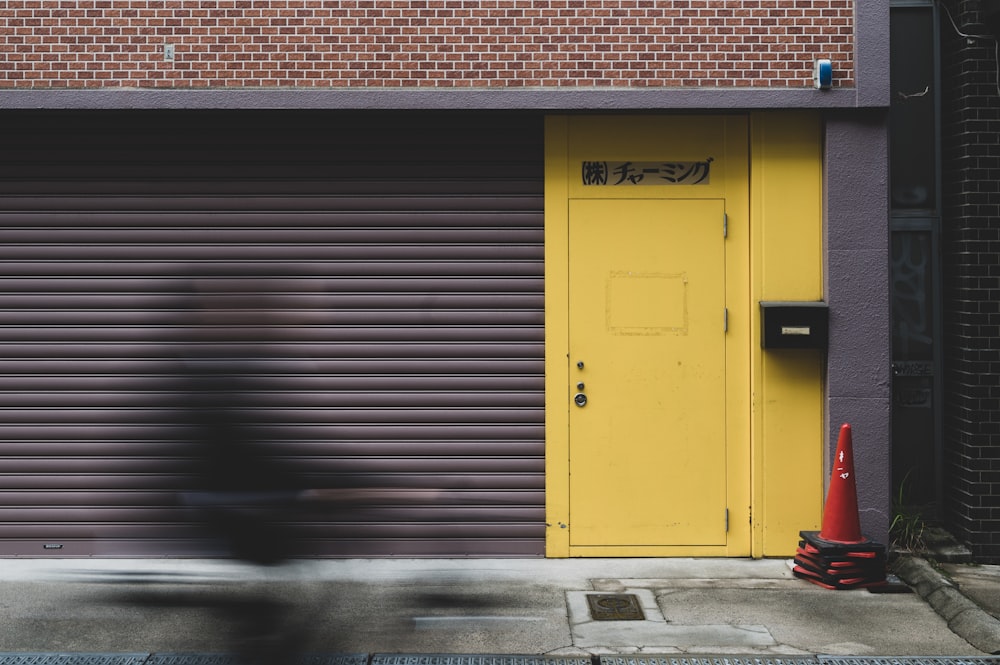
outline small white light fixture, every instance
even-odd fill
[[[815,61],[814,74],[814,83],[816,89],[823,90],[829,90],[832,86],[832,64],[830,59],[818,59]]]

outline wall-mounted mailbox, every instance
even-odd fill
[[[763,349],[826,349],[828,344],[828,305],[824,302],[803,302],[761,301],[761,344]]]

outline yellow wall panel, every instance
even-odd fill
[[[795,553],[799,530],[819,529],[823,496],[823,370],[825,359],[822,352],[806,350],[760,350],[759,325],[754,326],[753,347],[761,360],[754,364],[755,409],[754,444],[755,553],[764,556],[789,556]],[[753,230],[753,281],[758,300],[818,301],[823,299],[822,153],[820,116],[807,112],[762,112],[751,116],[751,223]]]
[[[822,117],[814,112],[761,112],[743,116],[681,116],[661,115],[551,116],[546,122],[546,402],[547,556],[789,556],[795,553],[799,531],[819,528],[823,491],[824,353],[816,351],[760,349],[760,300],[818,301],[823,298]],[[726,405],[727,459],[725,464],[730,522],[726,545],[631,546],[613,542],[574,541],[570,471],[571,437],[574,387],[581,378],[571,357],[570,325],[572,201],[602,199],[612,206],[615,199],[700,199],[723,201],[729,222],[725,253],[726,307],[730,312],[726,346]],[[588,187],[580,164],[589,160],[704,160],[712,158],[712,181],[709,185],[658,187]],[[651,506],[635,506],[655,520],[662,512]],[[653,317],[657,329],[672,327]]]

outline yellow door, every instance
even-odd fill
[[[569,387],[570,411],[569,454],[569,545],[574,546],[725,546],[727,534],[726,367],[726,268],[723,201],[718,199],[578,199],[569,201]]]

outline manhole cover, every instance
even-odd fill
[[[632,594],[588,594],[587,599],[592,619],[599,621],[637,621],[646,620],[636,595]]]

